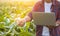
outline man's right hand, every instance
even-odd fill
[[[31,21],[31,18],[28,16],[24,17],[26,18],[21,19],[17,19],[16,21],[18,25],[22,27],[23,26],[25,25],[25,22],[27,22]]]
[[[22,27],[25,25],[25,20],[23,19],[19,19],[21,20],[17,20],[17,24]]]

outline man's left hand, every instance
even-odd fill
[[[60,25],[60,20],[57,20],[56,23],[57,27],[58,26]]]

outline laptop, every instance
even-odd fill
[[[55,13],[50,13],[38,12],[32,12],[32,16],[34,21],[34,24],[37,25],[48,26],[56,26],[56,20]]]

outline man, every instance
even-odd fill
[[[60,30],[60,26],[59,23],[60,25],[60,8],[59,10],[57,4],[53,4],[55,3],[51,0],[43,0],[38,2],[37,2],[33,8],[32,12],[42,12],[49,13],[54,12],[56,15],[56,24],[58,24],[59,26],[57,27],[56,28],[52,27],[52,28],[48,26],[49,27],[38,25],[36,25],[36,36],[56,36],[60,36],[60,32],[59,28]],[[28,22],[32,20],[32,14],[31,13],[23,19],[18,22],[20,22],[19,25],[22,26],[23,26],[25,22]],[[45,35],[45,33],[48,33],[48,34]],[[56,1],[57,0],[55,0],[55,1]],[[42,30],[43,30],[43,31],[42,32]],[[50,32],[51,33],[49,33],[49,32]]]

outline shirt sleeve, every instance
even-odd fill
[[[59,9],[57,20],[60,20],[60,11]]]
[[[59,20],[60,20],[60,5],[56,4],[54,5],[53,3],[52,12],[55,12],[56,17],[56,21]]]
[[[28,15],[28,16],[32,18],[32,12],[34,12],[38,11],[40,5],[40,1],[38,2],[34,5],[34,6],[32,10]]]
[[[28,16],[32,19],[32,12],[31,12],[27,14],[29,15]]]

